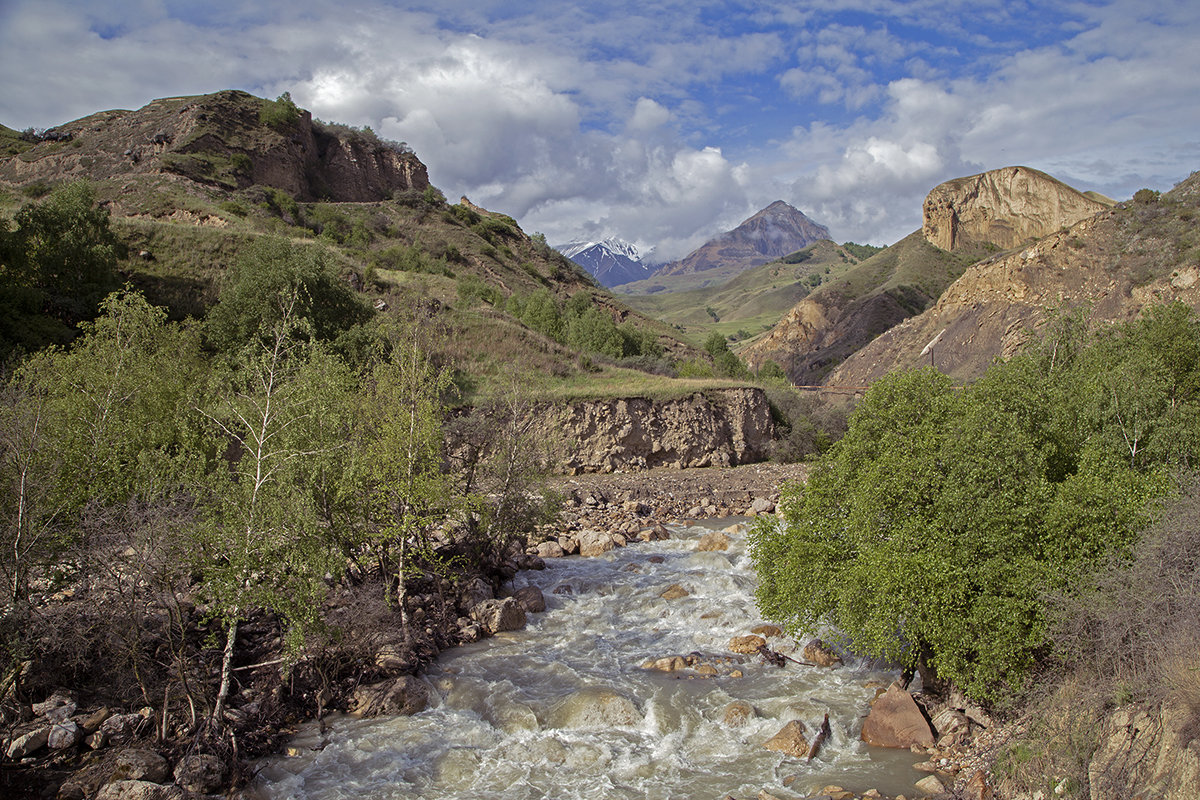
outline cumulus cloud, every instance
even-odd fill
[[[794,203],[840,238],[887,244],[919,226],[923,194],[943,180],[1017,162],[1042,169],[1080,187],[1122,197],[1143,185],[1165,188],[1194,168],[1200,149],[1200,107],[1194,103],[1200,69],[1200,6],[1181,0],[1145,6],[1135,0],[1042,7],[981,0],[966,14],[950,0],[759,0],[744,4],[614,1],[607,4],[487,0],[459,5],[430,0],[218,0],[202,5],[133,0],[86,4],[57,0],[0,1],[0,70],[23,77],[0,90],[0,122],[16,127],[54,125],[104,108],[140,106],[155,97],[238,88],[268,96],[286,91],[320,118],[364,126],[413,145],[441,189],[503,211],[557,242],[577,235],[618,236],[675,257],[778,198]]]

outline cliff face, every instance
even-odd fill
[[[946,182],[934,188],[924,201],[922,234],[930,244],[947,251],[974,251],[989,247],[1005,250],[1020,246],[1074,224],[1105,209],[1105,205],[1037,170],[1017,166],[1004,168]]]
[[[900,323],[857,352],[829,376],[827,384],[849,385],[868,383],[893,370],[929,364],[963,381],[979,377],[994,359],[1011,357],[1042,326],[1053,309],[1068,309],[1087,303],[1094,324],[1121,322],[1134,318],[1148,305],[1178,300],[1200,309],[1200,266],[1196,262],[1191,241],[1200,207],[1200,178],[1194,175],[1162,199],[1148,204],[1127,203],[1049,235],[1027,248],[972,265],[926,312]],[[921,353],[939,335],[930,352]]]
[[[565,455],[560,468],[568,474],[631,471],[660,467],[680,468],[739,465],[765,460],[774,429],[765,393],[759,388],[736,388],[698,393],[682,399],[657,401],[641,398],[575,402],[564,406],[549,406],[538,409],[539,425],[544,435],[561,441]]]
[[[426,168],[408,148],[380,141],[370,134],[346,127],[316,125],[307,111],[300,110],[271,124],[263,121],[264,101],[240,91],[223,91],[206,96],[157,99],[137,111],[106,111],[54,128],[42,142],[15,156],[0,160],[0,180],[14,183],[78,179],[105,180],[133,176],[162,175],[231,190],[256,184],[280,189],[302,201],[321,199],[343,202],[368,202],[386,199],[398,190],[424,190],[429,184]]]

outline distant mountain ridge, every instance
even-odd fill
[[[554,248],[583,268],[606,288],[647,278],[653,270],[643,262],[641,253],[635,245],[616,238],[608,238],[601,241],[576,241],[554,246]]]
[[[827,227],[814,222],[797,209],[779,199],[744,221],[734,229],[721,234],[678,261],[665,264],[655,272],[656,276],[701,272],[718,269],[733,275],[797,251],[817,241],[831,238]]]

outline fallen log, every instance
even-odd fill
[[[817,665],[809,662],[796,659],[771,649],[765,645],[760,645],[757,650],[764,662],[781,668],[786,666],[786,662],[790,661],[799,665],[816,667]]]

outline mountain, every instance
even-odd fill
[[[831,384],[862,385],[894,369],[931,364],[958,380],[978,378],[994,359],[1012,356],[1055,315],[1082,308],[1093,327],[1133,319],[1150,305],[1178,301],[1200,310],[1200,270],[1195,243],[1195,220],[1200,217],[1200,173],[1194,173],[1163,196],[1143,189],[1130,200],[1047,234],[1038,241],[971,265],[927,311],[894,327],[851,356],[828,377]]]
[[[783,201],[776,201],[744,221],[734,229],[721,234],[680,260],[666,264],[655,272],[655,277],[683,274],[714,272],[714,284],[743,271],[799,250],[817,241],[831,238],[828,229],[812,221],[800,211]]]
[[[643,279],[651,275],[651,270],[642,262],[640,254],[636,246],[618,239],[609,238],[600,242],[586,241],[578,241],[555,246],[556,250],[583,268],[605,287],[611,287]]]
[[[1106,206],[1044,173],[1024,167],[1009,167],[945,182],[931,190],[923,205],[923,228],[866,261],[839,280],[823,285],[791,309],[768,335],[740,353],[753,366],[774,359],[797,384],[836,381],[858,382],[842,372],[837,379],[828,376],[838,365],[886,331],[927,309],[978,258],[1022,245],[1054,233],[1104,210]],[[876,362],[882,371],[890,368],[882,361]]]

